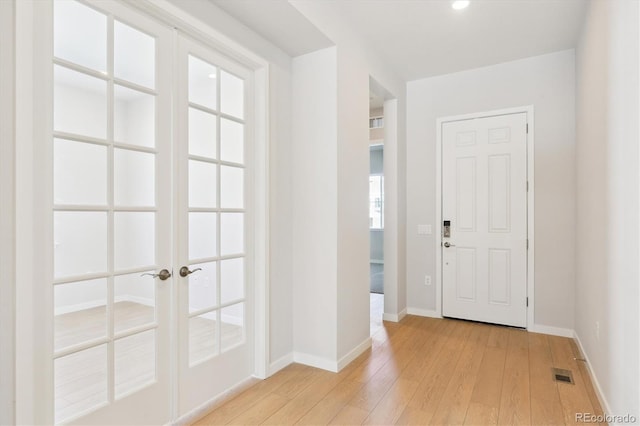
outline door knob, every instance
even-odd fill
[[[145,275],[151,276],[154,278],[158,278],[163,281],[168,279],[173,274],[166,269],[162,269],[159,273],[155,274],[149,273],[144,273],[140,275],[143,276],[147,276]]]
[[[191,274],[197,271],[201,271],[202,270],[201,268],[197,268],[193,270],[188,270],[190,269],[186,266],[184,266],[180,268],[179,273],[181,277],[186,277]]]
[[[451,247],[455,247],[455,245],[448,243],[450,242],[445,242],[444,245],[444,247],[448,248]]]

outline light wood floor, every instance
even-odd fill
[[[386,323],[373,336],[373,347],[337,374],[297,364],[292,364],[266,380],[259,382],[231,399],[194,424],[201,425],[226,424],[265,424],[282,425],[295,424],[322,425],[326,424],[501,425],[552,425],[575,424],[575,413],[602,413],[584,365],[573,359],[579,352],[571,339],[532,333],[517,329],[446,319],[436,319],[407,316],[399,323]],[[573,370],[575,385],[559,383],[552,380],[551,367]]]

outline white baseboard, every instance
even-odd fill
[[[355,347],[339,360],[336,361],[301,352],[293,352],[293,361],[294,362],[321,369],[337,373],[343,368],[365,351],[372,345],[372,341],[370,337],[367,337],[364,341]]]
[[[367,350],[372,346],[372,341],[371,337],[367,337],[365,340],[354,348],[348,353],[339,360],[337,364],[337,371],[341,370],[354,360],[360,355]]]
[[[54,310],[54,315],[56,316],[74,312],[90,309],[98,307],[104,307],[106,303],[106,300],[100,299],[76,304],[57,307]]]
[[[409,307],[408,309],[407,307],[407,312],[409,315],[413,315],[425,317],[436,318],[442,318],[442,316],[438,314],[435,310],[429,310]]]
[[[597,377],[591,367],[591,363],[588,355],[583,346],[578,334],[574,330],[573,337],[575,340],[582,355],[586,361],[586,366],[590,376],[592,382],[595,386],[595,391],[596,395],[605,414],[609,414],[612,413],[610,406],[608,402],[605,397]]]
[[[155,306],[155,299],[147,298],[127,294],[114,297],[114,303],[123,302],[131,302],[139,304],[146,306],[151,306],[151,307]]]
[[[193,423],[201,418],[209,412],[215,409],[242,392],[257,383],[260,380],[253,377],[249,377],[236,385],[218,395],[178,418],[176,421],[169,423],[173,426],[180,426],[193,424]]]
[[[267,373],[267,377],[269,377],[281,370],[289,365],[294,362],[294,356],[293,352],[289,352],[291,353],[286,354],[270,364]]]
[[[328,359],[305,353],[299,352],[293,352],[293,361],[297,363],[321,369],[333,372],[338,372],[337,366],[337,362]]]
[[[221,314],[221,320],[223,323],[230,324],[238,326],[242,326],[244,325],[244,321],[242,317],[240,317],[233,315],[225,314]]]
[[[532,326],[527,328],[527,331],[532,332],[551,335],[563,337],[574,338],[574,331],[571,329],[557,327],[538,324],[533,324]]]
[[[383,313],[383,319],[384,321],[397,322],[401,321],[407,314],[407,309],[403,309],[400,313],[397,314]]]

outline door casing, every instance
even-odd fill
[[[51,3],[37,0],[14,1],[16,33],[15,114],[15,140],[16,218],[16,267],[15,271],[16,321],[16,364],[15,377],[19,377],[15,389],[16,410],[15,421],[20,424],[51,424],[52,403],[46,389],[52,385],[52,369],[49,363],[53,339],[39,326],[51,316],[53,291],[43,292],[41,288],[53,266],[46,246],[52,237],[49,200],[53,198],[47,180],[51,173],[49,159],[52,154],[47,148],[52,114],[48,106],[52,104],[52,77],[49,72],[52,55]],[[165,0],[113,0],[144,13],[153,19],[177,29],[253,71],[254,98],[253,103],[254,175],[253,184],[254,232],[254,296],[255,306],[254,377],[267,378],[269,362],[269,272],[268,268],[269,248],[268,242],[269,210],[269,124],[268,110],[269,62]],[[202,406],[178,419],[175,412],[172,421],[183,422],[217,402],[215,397]]]
[[[525,106],[460,115],[444,117],[436,119],[436,207],[435,242],[436,262],[436,294],[435,317],[442,318],[442,296],[443,292],[442,265],[442,133],[442,127],[444,123],[463,120],[476,119],[509,114],[526,113],[528,127],[527,138],[527,179],[528,183],[527,204],[527,236],[528,240],[527,261],[527,296],[528,300],[527,313],[527,330],[531,330],[534,325],[535,301],[535,272],[534,255],[535,251],[534,230],[534,198],[535,191],[534,172],[534,105]]]

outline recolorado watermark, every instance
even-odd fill
[[[575,413],[575,421],[583,423],[594,423],[623,424],[633,424],[637,422],[637,418],[634,416],[629,414],[621,415],[613,415],[607,414],[599,415],[591,413]]]

